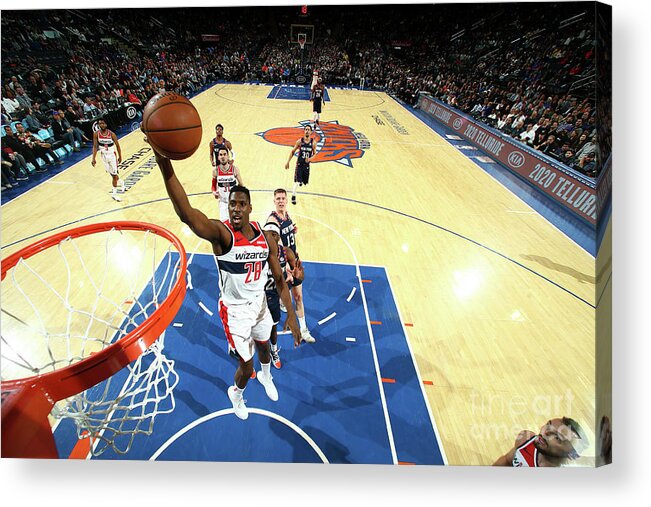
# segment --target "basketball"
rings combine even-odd
[[[142,130],[146,134],[148,141],[157,152],[164,156],[174,160],[181,160],[190,157],[199,147],[202,137],[202,126],[200,117],[194,105],[184,96],[171,92],[164,92],[156,95],[149,100],[144,109],[142,123]]]

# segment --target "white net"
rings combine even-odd
[[[99,351],[121,339],[145,322],[167,297],[179,276],[180,253],[170,241],[149,231],[114,229],[72,239],[68,237],[56,245],[27,259],[22,259],[7,273],[2,285],[2,353],[1,376],[4,381],[45,374],[73,364]],[[91,438],[91,454],[99,455],[109,448],[120,454],[128,452],[137,434],[152,434],[155,416],[173,411],[175,406],[173,391],[178,382],[173,361],[164,356],[164,334],[134,361],[111,377],[88,389],[57,404],[50,415],[52,422],[69,417],[76,423],[78,438]]]

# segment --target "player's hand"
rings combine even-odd
[[[301,335],[299,327],[296,319],[294,318],[295,319],[288,318],[289,323],[289,327],[294,339],[294,346],[296,347],[300,346],[301,340]]]
[[[117,161],[119,165],[122,161],[122,159],[121,155],[118,155]]]
[[[96,160],[92,160],[91,163],[91,164],[94,168],[96,165]]]
[[[218,191],[212,191],[213,196],[217,199],[218,197],[219,199],[219,195]]]
[[[293,278],[302,281],[304,280],[304,269],[300,260],[301,259],[297,259],[296,263],[293,270],[291,272]]]
[[[289,162],[285,164],[285,169],[288,170],[289,168]]]
[[[212,160],[211,163],[213,167],[216,167],[216,161],[214,160]]]
[[[149,144],[149,145],[157,158],[167,158],[162,155],[155,150],[154,146],[150,144],[147,137],[145,136],[143,139],[145,143]],[[144,134],[145,133],[142,127],[142,121],[140,124],[140,129],[143,133]]]

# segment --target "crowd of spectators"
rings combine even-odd
[[[95,117],[126,103],[141,105],[162,89],[190,95],[217,81],[279,83],[294,82],[298,74],[309,75],[318,68],[327,85],[358,86],[383,90],[413,106],[423,91],[492,127],[588,175],[597,175],[602,159],[596,141],[594,82],[594,28],[582,4],[477,4],[471,8],[450,4],[442,5],[321,7],[312,9],[312,19],[296,19],[296,8],[257,8],[49,11],[26,11],[2,13],[2,123],[25,119],[31,130],[52,124],[52,110],[60,110],[72,129],[81,119]],[[315,40],[302,51],[288,39],[292,22],[315,25]]]

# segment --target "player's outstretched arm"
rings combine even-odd
[[[157,163],[162,173],[167,192],[174,207],[176,213],[183,223],[187,224],[196,235],[211,242],[216,254],[220,254],[222,251],[230,246],[231,238],[230,234],[226,227],[218,220],[210,219],[201,211],[192,207],[186,193],[174,172],[170,159],[166,158],[154,151]]]
[[[274,240],[270,232],[264,232],[270,250],[268,260],[276,285],[278,293],[283,304],[286,308],[288,313],[287,320],[294,339],[294,346],[300,346],[301,337],[300,330],[298,326],[296,314],[292,304],[291,296],[283,275],[282,269],[278,257],[278,245]]]

